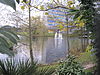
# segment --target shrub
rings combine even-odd
[[[26,60],[17,60],[15,63],[15,59],[8,59],[4,60],[0,60],[0,71],[2,75],[33,75],[31,74],[35,75],[36,74],[32,74],[36,72],[37,66],[36,62],[32,62],[32,63],[28,60],[24,61]]]
[[[56,72],[57,75],[92,75],[88,73],[89,74],[85,73],[85,72],[83,67],[76,61],[75,62],[75,57],[70,55],[69,55],[65,61],[62,61],[61,65],[59,66]]]
[[[52,75],[54,72],[55,71],[54,68],[50,67],[44,68],[40,68],[37,64],[36,62],[31,62],[28,60],[19,60],[11,59],[8,59],[4,60],[0,60],[0,75]]]
[[[92,63],[92,64],[96,63],[96,56],[91,55],[91,52],[83,52],[85,53],[81,53],[77,60],[82,64],[84,65]]]

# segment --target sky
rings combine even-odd
[[[9,17],[11,17],[10,13],[11,15],[12,13],[16,11],[14,10],[12,10],[14,9],[9,6],[5,5],[1,3],[0,4],[0,26],[9,25],[14,26],[17,24],[13,21],[10,21]],[[24,18],[28,17],[28,10],[24,10],[24,11],[19,7],[23,4],[16,4],[17,8],[16,6],[16,10],[22,13],[23,14],[25,15],[21,16]],[[43,12],[38,11],[35,9],[30,12],[32,12],[31,15],[36,17],[37,16],[43,16]],[[51,0],[32,0],[34,1],[33,5],[37,5],[38,4],[39,5],[45,2],[46,3],[50,1]],[[75,3],[78,4],[78,2]]]
[[[12,8],[10,6],[4,5],[4,4],[0,3],[0,27],[5,25],[11,25],[11,26],[15,26],[16,23],[14,21],[9,21],[9,17],[11,17],[11,15],[9,15],[16,11]],[[25,18],[28,17],[28,10],[22,10],[21,7],[22,4],[16,4],[16,10],[22,13],[22,14],[24,14],[23,18]],[[43,13],[43,12],[40,12],[36,10],[32,10],[32,12],[31,15],[36,17],[36,16],[40,16],[41,13]],[[36,0],[36,1],[34,0],[36,3],[35,4],[37,3],[40,4],[37,2],[36,1],[39,1],[42,2],[43,0]],[[48,0],[45,0],[45,2],[48,2]],[[33,4],[34,4],[34,3]]]

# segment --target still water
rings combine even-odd
[[[70,50],[76,50],[74,49],[81,50],[82,46],[82,39],[80,39],[77,37],[72,37],[68,39],[68,40],[67,42],[67,37],[64,37],[60,39],[58,39],[54,37],[34,37],[32,40],[33,54],[35,62],[36,61],[39,63],[44,64],[48,64],[59,61],[60,60],[66,57],[66,56],[68,52],[68,42],[69,40],[70,48],[69,46]],[[26,59],[30,59],[29,47],[29,43],[26,37],[22,36],[19,38],[21,39],[19,43],[14,47],[14,52],[16,52],[15,56],[13,57],[16,59],[22,59],[22,60]],[[9,56],[5,54],[1,54],[0,52],[0,59],[4,59],[9,57]],[[86,40],[85,41],[86,43]]]
[[[67,37],[63,37],[63,39],[56,39],[53,37],[35,37],[31,40],[34,40],[32,41],[33,45],[32,44],[33,48],[33,52],[34,60],[38,61],[38,63],[45,64],[47,64],[55,62],[59,60],[60,59],[61,59],[65,58],[68,52],[68,48]],[[15,56],[15,58],[26,59],[30,58],[30,55],[28,45],[28,40],[24,37],[22,37],[21,40],[15,48],[15,50],[17,53]],[[73,49],[78,48],[76,49],[81,49],[81,40],[78,38],[69,38],[70,48]]]

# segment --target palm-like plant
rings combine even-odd
[[[54,73],[55,69],[55,68],[48,67],[44,68],[40,68],[38,67],[36,62],[30,62],[29,60],[25,61],[26,60],[22,61],[24,60],[19,60],[15,61],[17,60],[10,58],[12,59],[0,60],[0,74],[3,75],[52,75]],[[12,52],[8,49],[12,46],[9,44],[13,43],[11,44],[17,44],[17,40],[19,39],[17,36],[17,35],[10,31],[7,31],[1,28],[0,31],[1,36],[0,37],[0,42],[1,46],[0,47],[0,51],[1,53],[5,53],[5,52],[10,55],[9,51]],[[15,2],[14,0],[0,0],[1,3],[8,5],[15,9],[16,9]],[[18,2],[19,4],[19,0],[15,0]],[[22,0],[25,1],[27,0]]]
[[[5,28],[0,28],[0,53],[6,54],[5,53],[9,55],[15,54],[9,49],[15,44],[17,44],[17,42],[19,39],[17,35],[11,31],[7,30],[3,29]]]
[[[11,6],[12,8],[16,10],[16,5],[14,0],[0,0],[1,3]],[[20,0],[15,0],[18,1]]]
[[[32,73],[36,73],[36,71],[37,67],[36,62],[32,62],[32,64],[28,59],[27,61],[23,60],[25,61],[17,60],[16,63],[14,59],[8,59],[4,60],[0,60],[0,71],[1,73],[0,74],[7,75],[36,75]]]
[[[52,75],[54,73],[55,69],[50,67],[43,68],[43,67],[40,68],[37,64],[36,62],[30,62],[30,60],[19,60],[11,59],[7,59],[5,60],[0,60],[0,74],[3,75]]]
[[[55,71],[56,68],[51,66],[47,66],[43,67],[38,68],[40,67],[38,67],[36,74],[37,75],[52,75]]]
[[[14,53],[9,49],[14,45],[12,44],[17,44],[17,40],[19,39],[17,36],[17,35],[10,31],[5,30],[2,28],[0,28],[0,53],[6,54],[5,53],[9,55],[12,55]],[[11,6],[13,9],[16,9],[16,5],[14,0],[0,0],[1,3]],[[15,0],[18,1],[20,0]]]

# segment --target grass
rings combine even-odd
[[[90,64],[95,64],[96,62],[96,56],[91,55],[91,53],[89,52],[82,52],[84,53],[80,53],[80,54],[76,59],[76,61],[80,63],[82,66]],[[40,69],[42,66],[44,68],[49,66],[50,67],[54,67],[55,68],[59,66],[60,64],[61,63],[56,63],[54,64],[44,65],[40,65]],[[94,70],[94,66],[93,68],[87,69],[86,68],[86,72],[89,72]]]
[[[95,54],[94,56],[90,54],[92,53],[89,52],[83,52],[85,53],[81,53],[77,59],[77,61],[84,65],[92,63],[95,63],[96,59],[96,58]]]
[[[83,66],[85,66],[91,64],[96,64],[96,56],[95,55],[91,55],[91,52],[82,52],[84,53],[80,53],[80,55],[76,58],[76,62],[77,61]],[[96,66],[92,66],[94,67],[91,67],[87,69],[85,69],[85,72],[94,72],[96,70]]]
[[[93,63],[95,63],[96,58],[94,57],[96,56],[90,56],[92,55],[88,52],[84,52],[83,54],[82,52],[78,58],[76,58],[76,62],[77,60],[80,64],[81,63],[82,66],[86,64]],[[54,69],[57,69],[58,67],[61,63],[53,63],[55,64],[43,65],[39,65],[39,68],[41,69],[45,68],[43,69],[50,67]],[[95,66],[88,69],[85,69],[86,74],[87,73],[90,72],[94,72],[96,68]]]

